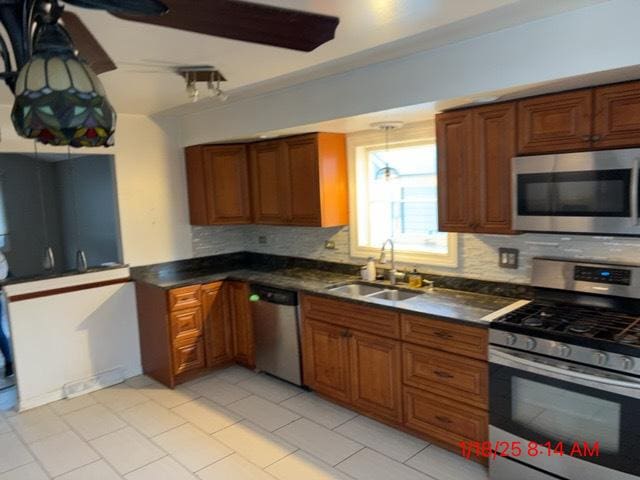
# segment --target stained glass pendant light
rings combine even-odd
[[[17,79],[15,93],[16,97],[12,113],[12,121],[18,133],[23,137],[35,139],[44,144],[80,147],[111,146],[115,129],[116,115],[106,96],[102,83],[86,62],[78,58],[67,33],[56,23],[47,23],[39,26],[35,38],[33,56],[21,69]]]
[[[385,134],[385,152],[388,153],[389,141],[389,132],[397,129],[403,126],[404,123],[399,121],[392,122],[380,122],[372,123],[371,127],[382,130]],[[397,179],[399,176],[399,172],[394,168],[389,165],[388,161],[386,161],[385,166],[377,170],[375,174],[375,179],[387,182]]]

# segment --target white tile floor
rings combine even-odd
[[[143,376],[130,379],[124,384],[70,400],[65,400],[21,414],[12,411],[16,393],[9,391],[0,392],[0,480],[295,480],[303,478],[307,480],[487,480],[486,469],[414,437],[400,432],[283,382],[234,366],[188,383],[172,391]]]

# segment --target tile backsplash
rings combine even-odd
[[[464,277],[493,281],[519,283],[529,283],[532,257],[544,256],[628,263],[640,263],[640,238],[572,235],[526,234],[509,236],[501,235],[458,234],[460,264],[455,268],[439,267],[421,264],[399,264],[400,268],[416,268],[421,272]],[[194,256],[204,256],[245,250],[255,252],[317,259],[345,263],[364,263],[364,259],[351,257],[349,253],[349,227],[328,228],[290,227],[249,225],[245,226],[192,227],[192,239]],[[500,247],[520,249],[520,264],[518,269],[503,269],[498,266],[498,251]],[[335,243],[335,249],[325,249],[325,243],[328,239]]]

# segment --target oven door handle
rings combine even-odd
[[[638,202],[639,200],[638,195],[640,186],[639,183],[639,165],[640,159],[634,159],[631,174],[630,203],[631,201],[630,209],[633,225],[639,225],[639,220]]]
[[[490,350],[489,363],[497,364],[550,377],[556,379],[601,390],[605,390],[625,396],[640,399],[640,380],[635,380],[627,376],[616,378],[606,376],[594,369],[584,369],[583,371],[569,370],[548,364],[549,359],[532,354],[520,353],[516,355],[504,349],[492,346]],[[557,362],[561,365],[571,365],[563,362]]]

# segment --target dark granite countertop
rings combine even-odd
[[[352,295],[327,291],[332,286],[346,282],[360,280],[351,274],[310,268],[286,268],[263,270],[251,268],[213,272],[207,269],[199,270],[146,272],[138,276],[132,274],[133,279],[167,289],[195,284],[226,280],[236,280],[341,299],[350,302],[371,305],[403,312],[433,316],[448,320],[473,324],[479,326],[488,326],[489,322],[484,320],[483,317],[516,301],[512,298],[443,288],[421,289],[424,294],[402,301],[393,301]],[[384,287],[389,282],[375,282]],[[406,284],[401,284],[397,286],[404,289]]]

